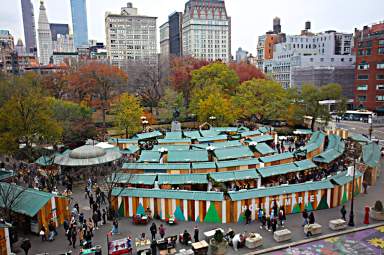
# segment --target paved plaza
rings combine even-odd
[[[264,245],[257,250],[260,250],[278,245],[273,239],[273,233],[265,230],[260,230],[260,223],[256,221],[248,225],[242,224],[216,224],[204,223],[182,222],[174,226],[170,226],[166,225],[166,236],[171,235],[177,235],[186,229],[191,233],[197,224],[200,230],[200,238],[203,238],[203,232],[219,227],[226,230],[230,227],[236,232],[243,231],[260,233],[264,239]],[[74,255],[79,253],[78,244],[76,249],[72,249],[69,245],[64,233],[63,227],[59,227],[59,234],[55,240],[51,242],[42,242],[38,236],[26,236],[31,239],[32,243],[30,254],[39,254],[43,253],[54,254],[61,254],[72,250]],[[364,207],[368,205],[372,206],[376,200],[382,199],[384,179],[381,175],[378,179],[377,185],[368,189],[368,194],[359,194],[355,200],[355,219],[356,227],[363,226],[364,211]],[[133,225],[131,219],[125,218],[120,218],[119,225],[119,234],[113,237],[117,239],[129,236],[136,239],[143,231],[148,237],[150,234],[149,229],[149,225],[143,226]],[[316,221],[323,226],[323,234],[335,233],[328,228],[328,220],[333,219],[340,218],[340,207],[337,208],[315,211],[315,215]],[[299,241],[305,239],[303,231],[301,214],[287,215],[287,222],[285,227],[292,231],[292,242]],[[86,217],[91,217],[91,211],[88,205],[88,201],[84,198],[83,186],[78,186],[74,188],[73,203],[78,202],[80,206],[80,210],[83,211]],[[111,221],[105,225],[96,230],[92,243],[101,245],[103,248],[103,254],[107,254],[106,243],[106,233],[111,230]],[[256,250],[252,250],[244,248],[236,252],[230,247],[227,250],[227,254],[245,254]],[[186,248],[178,242],[177,249]],[[155,220],[158,227],[162,222]],[[347,208],[348,214],[350,202],[347,202]],[[371,220],[370,224],[377,223],[376,221]],[[23,254],[20,249],[17,254]],[[382,161],[380,169],[382,169],[383,162]],[[382,237],[382,234],[377,234]],[[374,252],[378,251],[373,249]]]

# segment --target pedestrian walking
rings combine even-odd
[[[24,239],[20,247],[24,250],[25,254],[26,255],[28,255],[28,253],[31,247],[31,243],[29,239]]]
[[[89,203],[91,209],[94,203],[93,195],[90,193],[89,196]]]
[[[276,230],[277,226],[277,222],[276,217],[275,217],[271,219],[271,225],[273,234]]]
[[[44,226],[43,224],[40,230],[40,233],[39,233],[41,237],[41,241],[46,241],[47,240],[46,235],[46,228]]]
[[[340,211],[342,216],[342,218],[345,222],[346,220],[346,215],[347,211],[346,210],[345,205],[343,205]]]
[[[159,235],[160,233],[161,238],[164,238],[165,234],[165,228],[163,224],[160,224],[159,231]]]
[[[315,219],[314,214],[313,212],[310,212],[308,219],[309,220],[309,224],[314,224],[315,223]]]
[[[67,231],[66,233],[67,239],[69,243],[69,246],[73,245],[72,244],[72,228],[70,227]]]
[[[271,231],[271,220],[270,216],[267,216],[266,220],[267,226],[267,230],[270,231]]]
[[[150,246],[151,252],[151,254],[157,254],[157,242],[154,240],[153,239]]]
[[[304,222],[302,226],[304,226],[308,224],[308,213],[306,209],[305,208],[302,214],[302,216],[304,220]]]
[[[367,193],[368,184],[366,180],[363,180],[363,184],[362,182],[363,186],[363,190],[364,194],[368,194]]]
[[[199,242],[199,229],[197,225],[196,225],[194,229],[194,240],[195,242]]]
[[[92,216],[92,218],[95,228],[98,229],[98,216],[96,212],[94,212]]]
[[[266,230],[266,215],[264,211],[262,215],[262,221],[261,219],[262,226],[261,224],[260,229],[265,228]]]
[[[114,219],[112,229],[112,234],[118,234],[118,223],[117,219]]]
[[[71,233],[72,246],[75,250],[76,247],[76,243],[77,235],[76,227],[73,227]]]
[[[104,208],[102,211],[102,222],[104,226],[106,223],[106,211]]]
[[[156,240],[157,228],[156,224],[153,222],[150,228],[150,229],[152,240]]]
[[[244,215],[245,213],[246,223],[247,224],[249,224],[251,221],[251,215],[252,213],[248,207],[247,210],[246,208]]]
[[[260,207],[258,210],[258,218],[259,222],[262,222],[263,211]]]

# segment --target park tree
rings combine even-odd
[[[180,113],[180,117],[183,118],[184,117],[186,113],[186,109],[184,106],[184,100],[182,92],[178,92],[170,87],[169,87],[165,89],[164,94],[161,99],[159,103],[160,109],[161,107],[160,116],[161,118],[167,120],[172,120],[174,111],[177,109]]]
[[[216,85],[211,85],[213,86],[208,86],[201,89],[195,89],[192,97],[190,106],[189,111],[196,115],[199,122],[204,122],[209,121],[209,117],[213,116],[217,118],[214,124],[221,125],[229,125],[234,123],[237,116],[237,112],[233,104],[232,96],[226,94],[221,87]]]
[[[12,212],[16,210],[20,205],[20,203],[27,188],[22,186],[19,186],[15,184],[11,184],[3,182],[0,182],[0,211],[4,212],[2,214],[1,212],[2,218],[8,222],[12,222]]]
[[[96,135],[96,128],[92,120],[92,112],[90,108],[86,106],[73,102],[53,98],[49,98],[48,101],[53,113],[53,117],[58,121],[63,128],[63,132],[62,141],[65,145],[77,146],[84,142],[87,139],[94,138]]]
[[[42,76],[41,84],[44,89],[46,89],[50,95],[58,99],[62,99],[69,91],[68,80],[68,73],[64,70],[62,71],[54,72],[43,77]]]
[[[282,88],[280,84],[270,80],[258,80],[254,79],[254,80],[244,82],[240,85],[234,98],[235,104],[239,111],[240,115],[245,118],[254,118],[259,121],[264,120],[274,120],[282,118],[286,114],[289,101],[287,91]]]
[[[220,86],[226,94],[230,95],[234,94],[239,83],[239,78],[234,70],[233,70],[223,63],[216,62],[203,67],[199,69],[192,71],[192,75],[191,84],[193,89],[202,89],[208,86]]]
[[[106,128],[106,113],[109,108],[111,102],[110,101],[127,83],[128,77],[126,73],[118,67],[106,64],[94,62],[90,62],[82,66],[70,76],[70,85],[74,93],[80,101],[87,97],[91,98],[95,95],[98,103],[97,107],[102,109],[102,119],[103,127]]]
[[[190,56],[184,56],[182,57],[174,57],[171,59],[170,72],[170,83],[173,88],[177,91],[183,93],[185,104],[188,105],[192,91],[191,83],[192,75],[192,71],[200,68],[204,66],[209,64],[209,61],[197,59]]]
[[[43,143],[48,144],[55,144],[60,140],[62,133],[62,128],[59,122],[55,120],[47,99],[43,94],[40,88],[34,85],[33,81],[21,80],[24,81],[16,86],[13,94],[10,99],[8,99],[0,109],[0,151],[3,153],[13,153],[19,149],[19,144],[25,144],[25,151],[28,159],[32,159],[32,145],[38,145]]]
[[[234,70],[239,78],[239,82],[241,83],[254,79],[265,79],[265,76],[262,71],[255,66],[251,64],[245,62],[241,62],[239,63],[230,63],[229,66],[232,70]]]
[[[127,93],[122,93],[119,97],[113,108],[114,118],[115,125],[125,131],[126,139],[130,135],[140,131],[141,127],[141,119],[140,119],[143,114],[143,109],[140,105],[139,101],[136,97],[132,96]]]

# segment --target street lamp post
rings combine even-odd
[[[352,190],[352,194],[351,205],[349,219],[348,225],[353,227],[354,225],[355,227],[354,218],[354,199],[355,187],[355,183],[356,165],[356,154],[355,156],[356,151],[352,145],[351,151],[353,154],[353,173]]]
[[[369,132],[369,138],[371,141],[372,137],[373,127],[372,115],[369,115],[368,120],[369,125],[370,123]]]

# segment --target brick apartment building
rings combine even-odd
[[[355,29],[354,47],[354,51],[356,55],[355,78],[355,99],[354,103],[356,107],[363,108],[376,112],[382,116],[384,113],[384,22],[383,22],[370,26],[366,26],[361,30]]]

